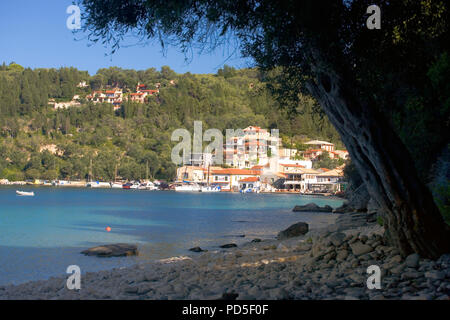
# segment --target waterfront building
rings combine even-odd
[[[249,177],[239,180],[239,190],[243,191],[244,192],[257,192],[261,191],[261,185],[260,178],[258,177]]]
[[[342,168],[336,168],[336,169],[325,171],[320,173],[316,175],[316,182],[314,182],[309,185],[309,189],[313,192],[337,192],[342,191],[343,179],[344,174]]]
[[[258,177],[260,173],[258,170],[243,169],[231,168],[221,168],[219,169],[215,169],[211,170],[210,184],[220,185],[222,191],[239,191],[239,181],[251,177]]]

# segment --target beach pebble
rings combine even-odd
[[[408,267],[413,268],[417,268],[419,265],[420,256],[416,253],[413,253],[406,257],[405,262]]]
[[[352,251],[355,256],[357,256],[365,254],[370,252],[374,250],[373,249],[372,247],[361,242],[358,241],[351,244],[350,245]]]
[[[88,272],[82,276],[82,290],[69,290],[65,289],[66,276],[51,278],[47,280],[31,282],[16,286],[0,286],[0,299],[183,299],[238,299],[250,300],[273,299],[341,299],[395,300],[432,299],[448,300],[450,289],[450,255],[444,255],[437,260],[421,259],[415,254],[408,256],[404,261],[395,248],[383,245],[382,238],[364,222],[364,228],[354,228],[341,233],[331,232],[329,228],[321,231],[312,230],[304,237],[279,240],[264,240],[264,245],[255,241],[249,242],[234,250],[215,250],[196,255],[192,259],[187,257],[175,257],[138,265],[97,272]],[[372,264],[379,265],[382,272],[382,290],[368,290],[366,286],[367,276],[367,267]],[[237,244],[227,244],[223,248],[235,248]],[[202,252],[201,247],[193,247],[191,251]]]
[[[436,271],[430,271],[425,273],[425,277],[429,279],[436,280],[441,280],[445,278],[445,274],[444,272],[435,270]]]

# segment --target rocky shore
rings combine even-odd
[[[435,261],[420,258],[416,253],[403,259],[397,250],[386,245],[383,239],[383,228],[365,213],[354,212],[340,215],[334,224],[319,230],[305,230],[305,235],[279,240],[250,241],[242,246],[204,252],[191,252],[190,256],[172,258],[121,269],[81,274],[81,290],[68,290],[66,286],[67,276],[57,277],[47,280],[30,282],[15,286],[11,285],[0,287],[0,299],[220,299],[224,297],[242,299],[360,299],[368,300],[393,299],[450,300],[450,255],[444,255]],[[381,289],[368,289],[366,283],[369,276],[366,268],[371,265],[378,265],[381,270]]]

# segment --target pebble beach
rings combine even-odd
[[[67,275],[50,279],[0,287],[0,299],[187,299],[199,299],[212,300],[225,298],[242,300],[287,299],[316,300],[330,299],[343,300],[381,300],[388,299],[399,300],[450,300],[450,255],[444,255],[435,261],[423,259],[415,253],[403,259],[396,249],[385,244],[382,236],[384,229],[375,222],[367,220],[366,214],[355,213],[339,215],[335,223],[327,227],[309,231],[304,235],[283,240],[265,240],[258,242],[249,242],[238,247],[190,254],[124,268],[81,274],[81,290],[70,290],[66,288]],[[367,267],[371,265],[378,265],[381,270],[381,289],[367,289],[367,283]]]

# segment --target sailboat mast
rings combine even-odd
[[[91,182],[92,180],[92,158],[90,158],[90,166],[89,170],[88,179],[89,181],[87,182]]]

